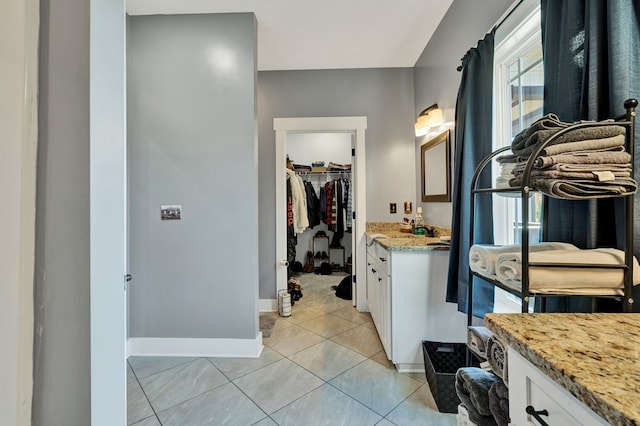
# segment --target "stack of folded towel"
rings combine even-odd
[[[623,269],[615,269],[603,268],[541,267],[531,266],[529,270],[529,289],[535,293],[548,294],[559,293],[563,294],[602,295],[622,295],[624,286],[624,274]],[[620,250],[608,248],[596,249],[575,250],[571,249],[538,251],[531,252],[529,256],[529,262],[541,263],[599,265],[597,264],[620,265],[625,263],[625,253]],[[521,252],[513,252],[496,255],[495,268],[497,280],[509,288],[520,290],[522,285],[522,265]],[[640,284],[640,268],[637,259],[633,256],[633,285]]]
[[[562,198],[582,199],[632,194],[637,191],[637,184],[632,176],[632,158],[625,150],[625,127],[612,123],[604,125],[590,125],[569,130],[555,139],[541,151],[539,156],[534,159],[529,185],[551,196]],[[559,131],[566,129],[571,124],[562,122],[553,114],[547,114],[514,137],[511,147],[514,156],[502,156],[504,163],[511,164],[508,170],[514,175],[508,185],[519,188],[522,184],[522,176],[529,157]],[[504,184],[505,176],[499,178],[497,184]]]
[[[622,295],[624,286],[624,272],[622,268],[576,267],[552,267],[530,266],[529,271],[529,288],[532,292],[542,294],[560,294],[607,295]],[[469,254],[469,266],[471,270],[486,278],[494,280],[513,290],[520,291],[522,287],[522,265],[521,246],[517,245],[500,246],[482,245],[472,245]],[[625,253],[617,249],[606,248],[582,250],[569,243],[547,242],[529,245],[529,263],[602,265],[621,265],[625,263]],[[640,266],[633,256],[633,285],[640,285]]]
[[[458,396],[467,411],[470,421],[479,426],[493,426],[497,424],[490,410],[489,391],[492,385],[500,379],[494,374],[475,367],[465,367],[459,369],[456,374],[455,388]]]
[[[470,248],[469,255],[469,266],[471,270],[485,277],[492,279],[497,279],[496,269],[497,259],[500,254],[521,253],[521,245],[515,245],[498,246],[492,245],[474,245]],[[530,252],[535,252],[549,250],[579,250],[576,246],[567,243],[553,242],[540,243],[530,244],[529,249]]]

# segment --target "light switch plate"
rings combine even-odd
[[[181,220],[182,205],[161,205],[160,208],[161,216],[161,220]]]

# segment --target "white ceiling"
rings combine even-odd
[[[453,0],[222,0],[127,0],[127,13],[132,15],[255,12],[258,24],[258,67],[260,71],[275,70],[413,67]]]

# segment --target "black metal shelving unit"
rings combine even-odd
[[[483,159],[476,168],[472,178],[470,206],[472,213],[475,209],[476,196],[488,193],[520,193],[522,202],[521,257],[522,261],[521,290],[517,291],[493,279],[484,276],[469,269],[469,281],[467,302],[468,326],[472,324],[473,290],[473,277],[477,276],[508,292],[521,298],[521,313],[528,312],[529,301],[531,296],[542,297],[542,310],[545,310],[545,298],[551,296],[580,296],[576,294],[568,294],[560,292],[556,294],[531,292],[529,272],[530,267],[561,268],[596,268],[623,269],[624,275],[624,295],[620,296],[587,294],[591,297],[614,297],[623,300],[623,312],[631,312],[634,303],[632,295],[633,279],[633,217],[634,211],[633,194],[603,196],[598,198],[609,198],[624,197],[625,205],[625,263],[613,265],[607,264],[585,264],[549,263],[529,262],[529,209],[530,193],[537,191],[531,184],[531,173],[534,161],[544,148],[552,144],[556,139],[573,130],[586,127],[603,126],[614,124],[626,127],[626,136],[625,149],[631,155],[633,171],[635,110],[638,104],[637,99],[629,99],[624,104],[627,113],[614,121],[588,122],[579,122],[559,131],[549,138],[530,155],[523,174],[521,186],[510,188],[478,188],[478,181],[481,175],[494,158],[507,151],[511,147],[505,147],[493,152]],[[547,241],[545,227],[547,217],[546,202],[543,201],[543,240]],[[470,222],[470,244],[474,245],[474,220]],[[544,199],[550,196],[542,193]]]

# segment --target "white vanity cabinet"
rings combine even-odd
[[[376,241],[367,250],[367,294],[369,309],[388,359],[394,363],[399,371],[424,371],[424,363],[422,351],[422,340],[428,340],[442,342],[466,342],[466,316],[457,311],[457,305],[445,302],[447,276],[449,255],[448,251],[424,249],[414,250],[407,248],[388,250]]]
[[[508,354],[509,388],[509,408],[511,424],[515,426],[540,425],[544,424],[537,420],[533,414],[528,414],[527,409],[537,412],[537,416],[549,425],[577,426],[584,425],[608,425],[609,423],[555,382],[514,350],[509,347]]]

